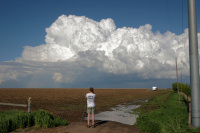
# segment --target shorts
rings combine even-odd
[[[95,108],[96,107],[87,107],[87,113],[90,114],[94,114]]]

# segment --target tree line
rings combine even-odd
[[[181,86],[182,88],[182,92],[186,94],[187,96],[191,96],[190,89],[191,91],[190,86],[190,85],[186,83],[186,84],[181,83],[183,84],[179,83],[178,83],[179,88],[179,92],[181,92]],[[178,92],[177,83],[177,82],[173,83],[172,84],[172,89],[176,92]]]

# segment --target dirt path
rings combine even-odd
[[[34,128],[30,129],[18,129],[17,132],[24,133],[140,133],[139,129],[134,126],[131,126],[122,124],[115,122],[99,121],[95,122],[96,127],[94,128],[91,127],[89,128],[86,127],[86,123],[85,121],[83,122],[71,122],[69,125],[65,126],[58,127],[54,128],[46,128],[48,129],[42,128],[38,129]],[[27,131],[28,130],[30,131]]]

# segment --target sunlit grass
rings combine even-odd
[[[179,105],[179,98],[177,93],[172,93],[172,95],[166,99],[168,100],[166,101],[162,99],[164,99],[168,96],[166,95],[164,95],[155,99],[149,105],[150,107],[152,103],[153,109],[156,104],[157,108],[157,109],[146,111],[141,111],[141,113],[137,119],[136,125],[140,128],[141,132],[142,131],[153,133],[187,133],[185,132],[199,133],[200,131],[200,129],[193,129],[188,126],[188,115],[187,106],[184,104]],[[147,108],[143,108],[144,110]]]

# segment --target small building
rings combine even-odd
[[[159,89],[157,87],[153,86],[152,89],[153,91],[157,91]]]

